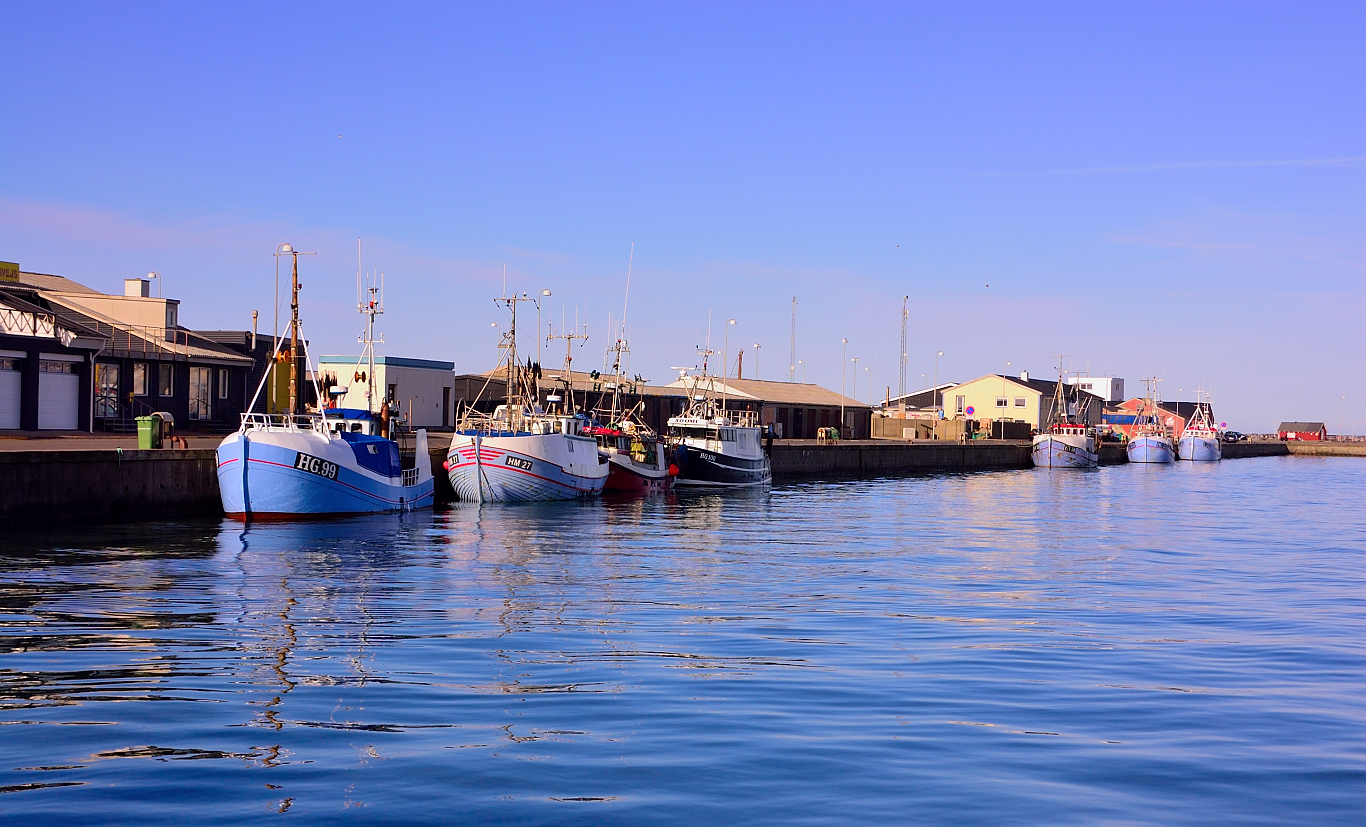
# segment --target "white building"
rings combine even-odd
[[[1115,377],[1074,376],[1064,379],[1067,384],[1079,386],[1081,390],[1087,391],[1102,398],[1106,403],[1118,403],[1125,400],[1123,379]]]
[[[452,393],[454,364],[450,362],[387,356],[375,356],[373,382],[368,375],[369,363],[358,356],[328,355],[320,358],[320,370],[325,380],[335,380],[335,388],[345,393],[335,394],[336,407],[377,410],[383,401],[396,403],[399,417],[406,420],[413,428],[438,428],[452,425],[453,407]],[[372,404],[366,397],[373,384],[375,398]]]

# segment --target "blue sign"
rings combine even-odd
[[[972,406],[968,406],[965,412],[967,415],[971,415],[975,413],[975,408]]]

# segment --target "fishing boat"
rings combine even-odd
[[[505,364],[506,400],[490,414],[480,413],[472,404],[467,407],[454,432],[444,465],[454,490],[463,502],[516,502],[577,499],[600,494],[607,479],[610,462],[599,454],[597,439],[583,432],[589,418],[574,408],[572,384],[565,379],[566,396],[548,395],[548,409],[539,404],[539,365],[519,363],[516,348],[516,310],[519,303],[532,300],[523,295],[497,299],[511,312],[511,323],[500,344]],[[572,377],[567,362],[565,376]]]
[[[1035,467],[1056,468],[1097,468],[1099,457],[1096,444],[1096,430],[1088,423],[1088,412],[1092,396],[1073,385],[1067,384],[1060,369],[1047,424],[1042,432],[1032,437],[1031,458]]]
[[[1211,407],[1208,399],[1199,399],[1200,392],[1196,391],[1198,399],[1193,413],[1182,432],[1177,444],[1178,458],[1183,461],[1212,462],[1221,460],[1222,450],[1220,435],[1215,425]]]
[[[585,432],[598,440],[599,453],[609,462],[609,472],[604,491],[636,493],[657,493],[671,490],[679,468],[668,461],[668,444],[640,418],[643,401],[626,410],[621,395],[621,390],[630,352],[626,331],[633,244],[627,277],[626,298],[621,319],[616,322],[614,341],[605,353],[606,371],[612,378],[608,383],[611,393],[604,398],[609,401],[605,408],[600,404],[594,415],[594,422]]]
[[[306,346],[298,311],[298,253],[286,244],[281,253],[294,255],[289,348],[289,397],[287,413],[243,413],[239,430],[225,438],[217,450],[217,472],[223,509],[231,519],[278,519],[407,510],[432,506],[434,489],[425,429],[417,431],[413,468],[403,469],[398,444],[390,438],[390,417],[367,410],[321,408],[311,412],[304,411],[300,378],[300,348]],[[285,338],[277,337],[274,356],[248,409],[253,411],[264,387],[274,379]],[[306,351],[304,357],[317,399],[324,398]]]
[[[1156,385],[1160,380],[1154,377],[1147,377],[1143,380],[1147,389],[1145,397],[1140,401],[1133,428],[1126,446],[1128,461],[1132,463],[1167,464],[1174,462],[1176,458],[1176,449],[1168,429],[1162,422],[1162,410],[1157,399]]]
[[[714,378],[706,374],[705,358],[702,373],[692,376],[689,407],[681,414],[667,420],[668,438],[677,472],[675,485],[697,487],[744,487],[770,484],[772,477],[770,459],[763,446],[763,429],[759,426],[756,411],[727,411],[724,398],[717,403]],[[679,378],[688,379],[688,371],[682,371]]]

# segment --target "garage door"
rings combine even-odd
[[[76,430],[78,426],[78,411],[80,392],[80,378],[75,372],[77,365],[71,362],[40,360],[39,368],[38,428],[44,430]]]
[[[21,373],[18,369],[18,360],[0,357],[0,429],[16,429],[20,428],[21,404]]]

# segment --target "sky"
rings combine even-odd
[[[493,368],[506,316],[492,301],[505,291],[550,292],[542,318],[589,325],[574,368],[599,367],[624,307],[632,373],[666,384],[708,343],[731,363],[743,346],[746,378],[789,378],[792,302],[796,297],[796,378],[877,400],[897,392],[903,297],[908,315],[907,390],[1005,371],[1052,379],[1060,366],[1124,378],[1131,395],[1152,375],[1166,399],[1212,391],[1217,418],[1242,431],[1267,432],[1281,419],[1324,420],[1331,431],[1366,431],[1366,3],[738,3],[538,4],[102,4],[9,3],[0,9],[8,65],[0,80],[0,259],[118,293],[124,279],[156,271],[192,329],[249,329],[253,309],[270,329],[278,243],[318,254],[300,259],[304,325],[317,353],[358,353],[357,239],[363,240],[363,267],[386,273],[385,354],[453,361],[461,373]],[[536,350],[535,324],[522,310],[520,350]],[[564,342],[552,341],[545,364],[562,363]]]

